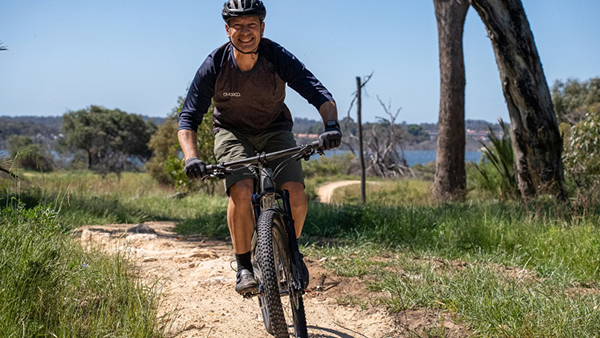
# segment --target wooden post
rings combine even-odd
[[[357,86],[357,117],[358,123],[357,123],[359,138],[359,149],[361,169],[361,200],[362,204],[366,204],[366,180],[365,165],[363,144],[362,121],[362,107],[361,90],[362,92],[361,78],[356,76]]]

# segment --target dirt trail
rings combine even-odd
[[[320,202],[325,203],[332,203],[333,195],[335,190],[342,187],[355,184],[359,184],[362,182],[359,180],[345,180],[343,181],[338,181],[325,184],[317,188],[316,192]],[[366,182],[367,185],[379,185],[384,184],[381,182]]]
[[[347,180],[345,181],[339,181],[325,184],[317,188],[317,195],[322,203],[331,203],[332,201],[334,191],[338,188],[345,186],[356,184],[360,184],[361,181],[357,180]]]
[[[171,313],[175,319],[169,331],[169,337],[185,338],[198,337],[269,337],[264,328],[257,299],[245,300],[234,291],[235,273],[230,267],[230,262],[234,259],[231,245],[227,242],[211,240],[198,236],[182,237],[173,232],[175,224],[171,222],[147,222],[146,233],[131,233],[126,231],[136,225],[127,224],[83,227],[77,230],[84,247],[94,247],[109,253],[125,252],[139,271],[139,275],[146,284],[163,283],[160,314]],[[375,308],[365,310],[355,307],[338,305],[335,297],[363,288],[360,281],[334,277],[314,260],[308,260],[307,264],[311,273],[310,287],[305,298],[309,336],[323,338],[368,338],[399,337],[398,332],[393,320],[384,310]]]

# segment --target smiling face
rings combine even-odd
[[[259,18],[255,16],[249,16],[247,17],[243,17],[231,18],[225,26],[228,36],[236,47],[242,51],[247,53],[256,51],[263,35],[265,26],[264,22],[261,22]]]

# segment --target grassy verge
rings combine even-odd
[[[60,221],[70,229],[83,225],[121,223],[137,223],[152,220],[171,220],[185,223],[196,220],[205,224],[210,221],[205,230],[210,233],[216,218],[205,218],[206,215],[224,214],[227,202],[224,196],[215,197],[198,194],[191,195],[184,198],[174,197],[174,191],[162,188],[145,173],[123,173],[121,180],[111,175],[104,178],[92,173],[82,171],[80,172],[59,172],[48,174],[30,174],[21,188],[17,191],[8,183],[0,191],[0,200],[7,201],[17,198],[29,208],[39,205],[50,206],[57,210]],[[215,233],[223,233],[219,229]]]
[[[158,292],[157,286],[142,285],[132,271],[125,258],[120,256],[107,256],[94,252],[85,251],[70,237],[70,230],[80,225],[139,221],[155,216],[144,212],[145,208],[135,204],[135,197],[158,198],[145,183],[144,176],[119,182],[99,179],[96,175],[83,172],[75,173],[59,173],[48,174],[24,174],[25,180],[16,186],[14,181],[2,180],[0,194],[0,336],[43,337],[162,337],[166,320],[157,318]]]
[[[467,328],[472,337],[596,337],[600,329],[599,306],[599,290],[583,286],[565,275],[542,278],[532,270],[515,269],[497,264],[492,260],[472,255],[463,260],[450,260],[399,250],[382,249],[378,244],[358,245],[333,247],[325,250],[319,249],[310,253],[338,258],[328,260],[326,265],[342,276],[358,276],[370,281],[369,289],[382,296],[370,300],[370,305],[384,304],[392,312],[399,312],[426,309],[436,312],[441,311],[452,314],[456,322]],[[445,337],[448,332],[439,332],[433,337]],[[344,302],[354,302],[360,305],[359,300],[345,299]]]
[[[600,243],[599,214],[577,217],[565,207],[541,207],[536,214],[526,212],[524,206],[483,202],[474,204],[459,204],[426,207],[402,206],[390,207],[369,205],[365,207],[355,206],[338,207],[313,205],[307,221],[306,234],[312,236],[313,240],[323,237],[339,239],[333,245],[309,244],[310,256],[337,257],[326,264],[342,276],[360,276],[369,281],[372,291],[384,291],[388,296],[379,298],[374,302],[387,305],[392,313],[423,308],[448,311],[468,328],[474,336],[491,337],[596,337],[600,327]]]
[[[82,250],[69,236],[54,209],[38,205],[30,209],[22,205],[15,207],[8,206],[1,209],[0,244],[0,329],[2,336],[86,337],[108,336],[115,337],[162,337],[156,312],[157,304],[156,291],[140,284],[127,268],[127,264],[122,257],[107,257]]]
[[[367,203],[381,205],[431,205],[430,194],[432,183],[427,181],[417,180],[386,180],[384,181],[368,181],[366,187],[367,199]],[[354,184],[336,189],[332,197],[332,203],[351,204],[358,204],[361,200],[360,184]]]

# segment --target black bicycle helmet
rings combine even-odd
[[[224,3],[222,14],[223,19],[227,22],[231,18],[235,17],[250,16],[257,16],[262,22],[266,16],[266,9],[262,1],[258,0],[229,0]]]

